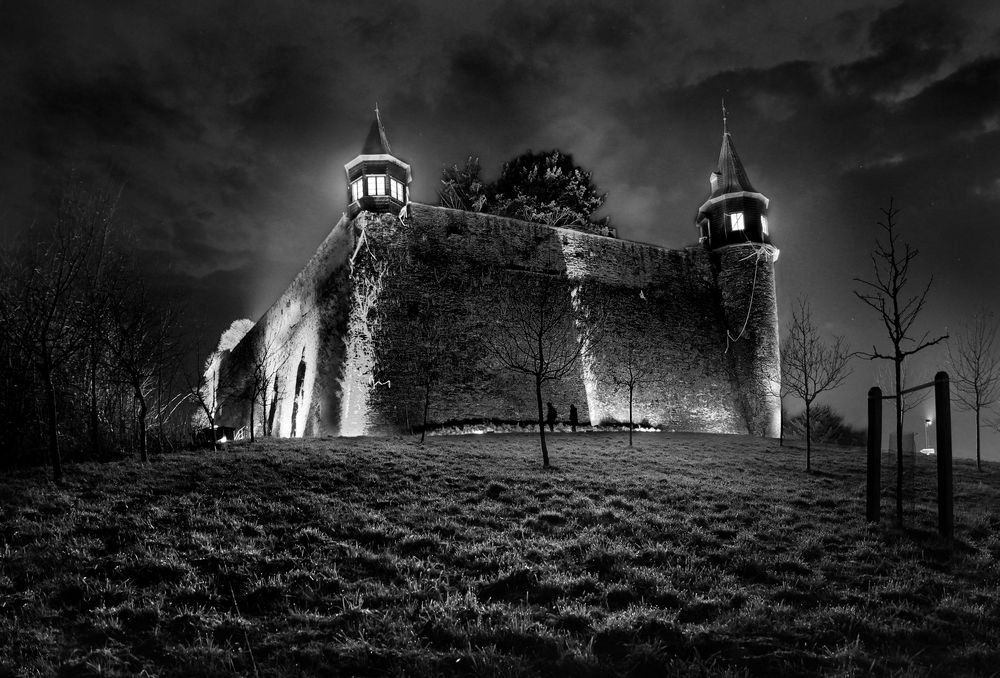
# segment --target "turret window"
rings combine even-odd
[[[761,218],[761,225],[763,234],[767,235],[769,234],[768,227],[768,222],[767,217],[762,215]]]
[[[351,193],[352,201],[358,201],[363,195],[362,191],[363,183],[360,178],[351,183]]]
[[[404,188],[402,183],[394,178],[390,178],[390,191],[391,197],[401,202],[405,202],[404,197]]]
[[[744,231],[744,214],[741,212],[737,212],[726,215],[731,231]]]
[[[386,195],[385,176],[379,175],[367,176],[367,192],[368,196]]]

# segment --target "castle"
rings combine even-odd
[[[699,243],[678,251],[589,232],[416,203],[410,200],[411,167],[393,153],[377,113],[359,155],[345,165],[348,208],[292,283],[233,350],[213,355],[205,374],[204,398],[216,411],[216,423],[280,436],[361,435],[415,430],[426,418],[430,427],[448,423],[537,422],[534,378],[504,369],[492,349],[499,322],[493,312],[520,294],[518,281],[544,275],[560,281],[568,331],[587,332],[589,323],[601,322],[603,339],[589,342],[566,374],[545,383],[543,396],[565,415],[574,403],[582,423],[628,422],[629,395],[611,376],[621,364],[623,345],[648,357],[651,367],[630,394],[634,421],[671,430],[778,436],[780,368],[774,266],[779,251],[771,244],[767,215],[769,199],[754,189],[725,128],[717,169],[710,176],[710,194],[696,213]],[[418,366],[425,366],[427,326],[432,319],[436,338],[434,390]]]

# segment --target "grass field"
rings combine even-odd
[[[909,530],[864,524],[864,451],[824,448],[814,451],[814,474],[804,473],[804,451],[746,437],[641,433],[630,450],[623,432],[551,436],[552,470],[542,472],[535,435],[431,437],[422,447],[409,439],[336,439],[274,442],[159,458],[155,462],[70,465],[64,487],[48,484],[41,469],[16,473],[0,483],[0,675],[350,675],[997,675],[1000,670],[1000,466],[955,462],[956,543],[952,550],[935,537],[934,462],[920,461]]]

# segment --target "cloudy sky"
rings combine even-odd
[[[733,138],[756,188],[771,197],[771,234],[782,252],[777,268],[780,315],[785,320],[797,295],[808,297],[826,332],[845,334],[856,348],[885,347],[876,315],[853,297],[854,278],[869,276],[879,208],[895,196],[903,238],[919,249],[913,284],[935,279],[919,332],[956,332],[968,315],[984,304],[1000,314],[1000,4],[989,2],[907,3],[849,0],[744,2],[601,2],[584,0],[513,2],[316,2],[0,1],[0,222],[4,237],[45,215],[46,198],[71,169],[124,182],[122,218],[134,235],[138,254],[167,295],[184,295],[211,343],[234,317],[258,317],[274,301],[345,209],[344,164],[359,152],[377,100],[394,150],[414,167],[413,199],[433,204],[440,168],[478,154],[489,179],[504,160],[526,150],[563,149],[593,173],[620,236],[674,248],[696,240],[693,216],[706,195],[721,141],[720,101],[725,98]],[[863,424],[864,398],[877,366],[857,361],[852,380],[829,400],[853,422]],[[931,351],[911,367],[914,382],[945,366],[943,351]],[[999,437],[987,436],[995,460]],[[956,412],[956,426],[969,428],[964,415]]]

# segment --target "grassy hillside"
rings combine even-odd
[[[802,449],[779,448],[774,442],[735,436],[640,434],[630,450],[622,433],[552,436],[553,470],[542,473],[534,435],[433,437],[422,447],[407,439],[294,441],[161,458],[144,467],[136,463],[69,466],[66,487],[48,485],[39,469],[0,480],[0,665],[23,675],[367,675],[646,675],[710,673],[714,675],[902,674],[985,675],[1000,670],[1000,503],[1000,469],[989,463],[981,475],[967,462],[956,462],[956,546],[953,552],[936,539],[933,462],[920,461],[910,531],[864,524],[864,451],[820,448],[814,455],[815,474],[805,474]]]

